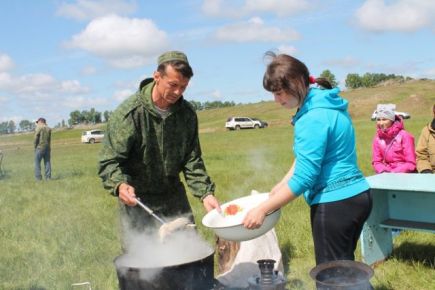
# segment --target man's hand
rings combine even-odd
[[[207,212],[212,211],[210,210],[215,209],[219,212],[221,212],[221,209],[218,200],[216,199],[214,195],[211,194],[207,196],[203,199],[203,204]]]
[[[125,204],[131,206],[135,206],[136,204],[136,198],[135,191],[134,187],[131,186],[125,183],[121,183],[119,187],[118,188],[118,195],[120,200]]]

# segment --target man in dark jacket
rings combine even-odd
[[[35,131],[34,143],[35,153],[35,177],[37,181],[42,180],[41,167],[41,160],[44,160],[45,175],[45,179],[47,180],[51,179],[51,160],[50,162],[51,156],[51,129],[47,126],[45,118],[40,117],[36,122],[37,125]]]
[[[147,213],[142,209],[136,206],[136,197],[155,211],[159,216],[170,217],[192,214],[184,186],[179,176],[182,171],[186,182],[193,194],[200,199],[208,212],[214,208],[220,209],[219,204],[214,195],[215,186],[208,175],[201,154],[201,150],[198,135],[198,122],[196,113],[191,105],[183,99],[183,93],[187,87],[193,72],[184,53],[176,51],[171,51],[163,54],[158,58],[158,67],[151,78],[142,81],[138,91],[122,103],[111,115],[99,160],[99,175],[102,179],[104,187],[121,200],[121,210],[125,212],[128,222],[128,226],[141,230],[151,226],[152,221]]]

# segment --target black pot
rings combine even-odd
[[[320,264],[318,265],[310,271],[310,275],[316,282],[317,289],[340,290],[368,290],[373,289],[369,281],[373,274],[373,270],[367,265],[363,263],[349,260],[338,260]]]
[[[198,260],[188,261],[182,264],[165,266],[161,268],[129,267],[118,263],[122,256],[117,257],[114,261],[118,276],[119,286],[121,290],[151,290],[155,289],[170,290],[204,290],[213,289],[214,285],[214,252],[212,249],[210,254]]]

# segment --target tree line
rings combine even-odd
[[[394,74],[374,73],[366,73],[362,75],[351,73],[346,76],[345,83],[346,88],[352,89],[373,87],[383,82],[390,80],[401,82],[411,80],[412,78]],[[112,112],[113,111],[108,111],[100,112],[92,108],[89,110],[76,110],[70,113],[70,117],[66,123],[64,120],[54,126],[54,128],[59,128],[70,127],[81,124],[96,124],[108,121]],[[0,122],[0,134],[9,134],[14,133],[17,131],[33,131],[37,127],[35,123],[28,120],[19,121],[18,128],[14,120]],[[232,101],[224,101],[226,102],[217,101],[207,102],[191,101],[190,102],[197,111],[234,106],[238,105]],[[318,76],[328,79],[334,88],[338,83],[335,76],[330,70],[325,70]]]
[[[402,82],[412,80],[412,78],[399,75],[392,74],[374,73],[367,73],[360,75],[352,73],[354,74],[348,74],[346,78],[345,83],[346,88],[350,89],[354,89],[363,87],[366,88],[373,87],[381,83],[389,80],[393,80],[398,82]]]
[[[112,111],[99,112],[94,107],[89,110],[83,110],[81,111],[77,110],[70,112],[68,121],[63,120],[54,126],[54,128],[62,128],[71,127],[75,125],[88,124],[96,124],[106,122],[109,120]],[[10,134],[18,132],[27,132],[34,131],[36,127],[36,123],[28,120],[24,120],[20,121],[18,125],[12,120],[8,121],[2,122],[0,124],[0,134]],[[233,102],[222,102],[218,101],[210,102],[205,102],[189,101],[196,110],[205,110],[215,108],[227,107],[237,105]]]

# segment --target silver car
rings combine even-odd
[[[101,142],[103,140],[104,136],[104,131],[102,130],[97,129],[93,130],[85,131],[82,133],[81,139],[81,142],[84,143],[88,143],[93,144],[97,142]]]

